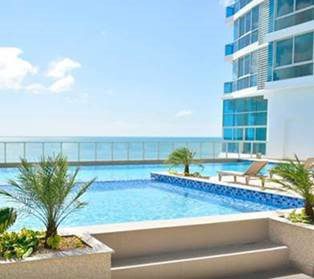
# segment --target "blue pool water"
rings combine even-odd
[[[160,220],[193,217],[232,214],[244,212],[252,212],[273,210],[279,207],[274,206],[260,202],[256,202],[208,192],[174,184],[160,182],[152,180],[135,180],[131,181],[117,181],[99,182],[94,184],[84,197],[84,199],[89,205],[65,221],[62,226],[68,227],[127,222],[150,220]],[[23,215],[19,215],[17,222],[13,229],[18,229],[25,226],[33,228],[40,228],[42,227],[38,221],[31,217]],[[4,199],[0,197],[0,203],[5,203]]]
[[[260,202],[244,201],[243,200],[207,192],[195,189],[182,187],[169,183],[164,183],[150,180],[150,176],[151,172],[163,172],[168,170],[170,166],[154,164],[156,165],[119,165],[97,166],[85,166],[80,168],[79,181],[86,181],[92,178],[96,177],[97,181],[86,194],[83,199],[88,202],[88,206],[69,218],[63,225],[66,227],[139,221],[150,220],[158,220],[193,217],[219,215],[269,210],[273,210],[277,207]],[[244,171],[251,163],[247,161],[240,162],[216,163],[208,163],[204,164],[202,169],[196,166],[192,167],[192,171],[202,171],[202,175],[215,176],[219,170],[229,170]],[[33,218],[24,214],[19,214],[18,219],[13,229],[18,229],[25,226],[37,229],[41,227],[40,223]],[[6,187],[8,178],[15,178],[18,173],[17,168],[7,168],[5,169],[0,169],[0,183],[1,187]],[[0,206],[6,205],[7,201],[2,197],[0,197]],[[269,165],[262,171],[265,173],[273,166]]]
[[[96,177],[97,181],[120,180],[148,179],[150,178],[150,172],[164,172],[169,170],[169,166],[162,164],[138,165],[113,165],[91,166],[84,166],[80,167],[80,171],[78,179],[82,181],[86,181]],[[237,162],[209,163],[203,164],[203,170],[197,166],[192,167],[191,171],[198,171],[207,176],[213,176],[217,175],[217,171],[222,170],[245,171],[251,163],[248,161],[241,161]],[[15,168],[4,168],[0,170],[0,184],[5,185],[8,179],[15,178],[19,171]],[[272,164],[268,164],[263,171],[265,174],[268,170],[274,166]],[[180,172],[180,167],[176,169]]]

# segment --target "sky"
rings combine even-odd
[[[221,136],[222,101],[223,83],[231,78],[231,66],[224,61],[224,45],[231,40],[230,31],[225,24],[224,7],[220,0],[56,0],[52,1],[32,0],[5,0],[1,2],[0,17],[0,98],[1,102],[0,119],[0,136]]]

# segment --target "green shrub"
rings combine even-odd
[[[0,235],[0,254],[3,258],[7,259],[23,259],[29,256],[38,249],[39,243],[40,245],[40,241],[45,235],[41,232],[24,229],[20,230],[22,231],[16,232],[5,232]]]
[[[50,237],[47,239],[47,244],[48,244],[50,248],[55,250],[59,249],[62,237],[59,235],[55,235]]]
[[[288,219],[293,223],[301,223],[310,224],[314,222],[306,215],[304,208],[300,213],[297,213],[296,210],[294,210],[289,214]]]
[[[17,216],[17,215],[16,211],[12,208],[0,208],[0,233],[2,233],[8,229],[11,226],[15,223]]]

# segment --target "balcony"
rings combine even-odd
[[[226,18],[232,17],[233,16],[235,12],[234,11],[234,6],[230,6],[226,7]]]
[[[224,85],[224,94],[231,94],[233,91],[233,82],[231,81],[229,82],[225,82]]]
[[[253,0],[237,0],[233,5],[226,7],[226,18],[228,18],[232,16],[236,13],[241,9],[251,2]]]
[[[234,52],[234,44],[232,43],[228,43],[230,44],[226,44],[225,47],[225,56],[229,56],[233,54]]]

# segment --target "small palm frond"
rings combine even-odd
[[[8,229],[11,226],[15,223],[17,216],[16,211],[12,208],[0,208],[0,233],[2,233]]]

